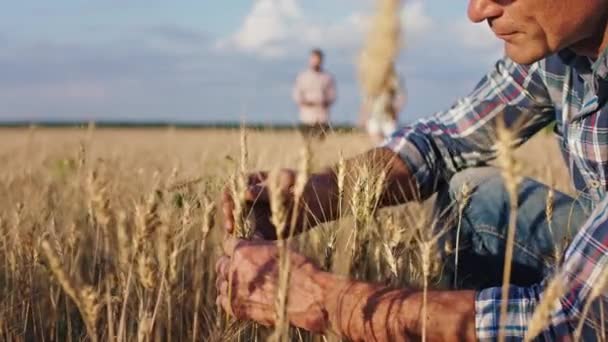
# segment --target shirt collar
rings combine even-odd
[[[587,57],[578,55],[569,49],[564,49],[558,53],[559,56],[565,64],[571,66],[581,74],[589,74],[601,79],[608,80],[608,48],[606,48],[596,61],[592,61]]]

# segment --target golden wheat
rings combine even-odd
[[[505,340],[508,304],[508,298],[510,283],[513,253],[515,241],[516,225],[518,205],[518,187],[521,181],[520,168],[521,166],[515,157],[513,152],[516,139],[514,129],[506,127],[502,119],[499,118],[497,128],[497,141],[496,146],[498,155],[497,159],[508,195],[510,204],[507,236],[506,241],[501,299],[501,306],[498,338],[501,342]]]
[[[301,139],[292,132],[269,132],[247,131],[247,158],[242,158],[241,130],[176,130],[171,133],[171,160],[163,151],[169,150],[164,130],[106,130],[92,127],[88,130],[53,130],[41,128],[3,131],[0,135],[0,156],[7,155],[5,166],[0,173],[0,224],[0,324],[0,340],[80,340],[95,334],[100,341],[162,340],[265,341],[274,330],[233,321],[226,323],[215,305],[215,264],[223,231],[216,201],[230,173],[244,174],[250,169],[276,170],[299,163],[303,174],[312,174],[314,165],[332,165],[337,159],[336,179],[339,186],[339,211],[348,217],[293,239],[293,246],[307,246],[302,251],[327,268],[340,272],[353,264],[353,227],[358,227],[357,254],[363,256],[351,270],[359,279],[386,282],[398,287],[430,288],[438,271],[438,240],[425,238],[431,213],[423,203],[378,210],[379,193],[387,170],[361,165],[347,165],[346,159],[371,147],[356,133],[338,133],[328,136],[323,145],[308,156],[300,149]],[[516,156],[525,167],[521,173],[536,176],[538,161],[527,153]],[[324,341],[324,337],[293,330],[282,334],[295,341]],[[531,142],[529,149],[547,151],[557,159],[560,150],[550,148],[544,136]],[[568,191],[567,178],[556,178],[557,189]],[[306,191],[303,177],[298,184],[298,192]],[[274,207],[272,218],[281,220]],[[243,170],[241,159],[248,159]]]

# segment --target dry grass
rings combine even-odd
[[[370,148],[362,134],[333,134],[308,156],[298,135],[293,132],[266,132],[248,131],[245,137],[236,130],[98,130],[84,129],[2,129],[0,133],[0,227],[0,340],[82,340],[86,335],[91,340],[109,341],[152,340],[265,340],[273,332],[256,326],[227,320],[215,305],[214,264],[220,249],[218,242],[222,231],[214,202],[224,185],[243,186],[240,179],[248,170],[271,170],[298,165],[305,175],[317,167],[333,164]],[[420,203],[387,210],[376,210],[379,190],[383,182],[382,171],[363,165],[357,175],[340,174],[338,178],[342,185],[349,176],[359,189],[345,195],[344,206],[354,210],[352,217],[322,227],[297,239],[303,250],[324,267],[362,279],[427,289],[442,267],[434,237],[423,234],[432,223],[428,207]],[[524,154],[515,154],[522,166],[521,174],[547,180],[546,163],[535,160],[533,150],[549,154],[553,180],[559,189],[569,191],[567,177],[557,149],[543,134],[529,143]],[[322,339],[293,329],[280,331],[278,336],[307,341]],[[276,306],[281,309],[287,302],[284,282]],[[273,213],[283,210],[275,205]]]

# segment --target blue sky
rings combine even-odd
[[[338,83],[339,99],[332,112],[334,122],[355,122],[360,98],[354,70],[354,61],[364,36],[365,24],[373,4],[371,0],[185,0],[172,2],[156,0],[63,0],[44,2],[23,0],[6,3],[0,17],[0,120],[102,120],[238,121],[242,118],[249,122],[296,122],[297,114],[289,96],[293,80],[304,64],[310,47],[319,46],[327,52],[327,67],[335,76]],[[474,25],[466,21],[466,0],[408,0],[401,14],[405,29],[405,46],[397,65],[408,88],[409,101],[402,115],[402,121],[406,122],[448,107],[458,97],[466,94],[500,56],[502,47],[484,24]]]

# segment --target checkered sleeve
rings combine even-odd
[[[494,158],[496,136],[495,132],[496,118],[503,117],[508,128],[517,122],[519,129],[515,143],[520,144],[549,123],[554,120],[554,108],[543,79],[542,62],[527,66],[518,65],[506,57],[497,62],[493,70],[484,77],[470,94],[459,101],[448,110],[436,114],[427,119],[420,120],[397,131],[384,145],[398,153],[413,173],[416,182],[415,186],[421,199],[426,199],[433,193],[439,180],[449,180],[453,174],[468,167],[479,166]]]
[[[566,252],[564,262],[558,274],[559,279],[563,279],[565,290],[553,307],[548,324],[536,340],[551,341],[573,340],[575,332],[580,322],[584,320],[581,331],[582,340],[595,339],[597,333],[606,335],[606,320],[604,310],[608,305],[608,200],[607,197],[596,209],[569,246]],[[511,286],[509,290],[508,310],[505,329],[508,340],[523,340],[535,309],[543,297],[543,290],[548,280],[541,284],[527,288]],[[492,341],[497,339],[499,331],[501,288],[497,287],[478,291],[476,302],[476,328],[477,338],[482,341]]]

